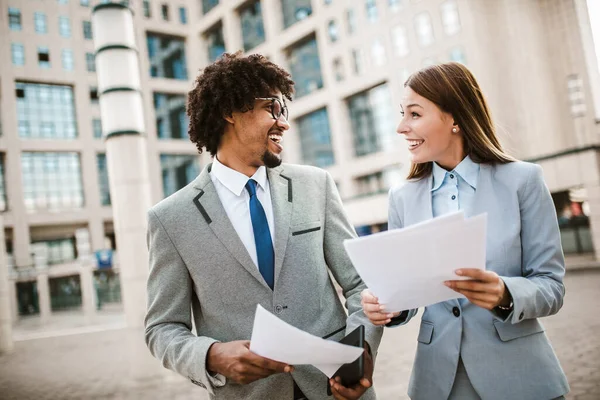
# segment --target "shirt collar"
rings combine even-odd
[[[451,172],[452,172],[458,175],[468,184],[475,189],[477,188],[478,175],[480,168],[479,164],[472,161],[470,157],[466,156]],[[434,162],[433,165],[433,186],[431,190],[432,192],[440,188],[444,181],[447,171]]]
[[[267,178],[266,167],[264,166],[259,167],[255,174],[250,178],[243,174],[220,163],[216,156],[214,156],[211,173],[230,191],[237,196],[240,196],[245,188],[245,186],[249,179],[254,179],[262,189],[266,191]]]

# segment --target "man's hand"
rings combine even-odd
[[[378,298],[373,295],[368,289],[364,289],[361,293],[361,305],[362,305],[364,314],[367,316],[371,323],[378,326],[388,324],[391,320],[391,318],[397,317],[401,312],[393,313],[389,313],[385,312],[385,306],[378,303]]]
[[[360,398],[368,388],[372,386],[373,365],[373,361],[368,348],[369,345],[365,341],[365,350],[364,374],[359,382],[351,387],[342,386],[340,377],[336,377],[335,379],[330,379],[329,381],[334,398],[338,400],[354,400]]]
[[[293,367],[289,365],[271,360],[252,353],[249,349],[250,341],[233,341],[224,343],[215,342],[210,348],[207,355],[207,368],[209,372],[218,373],[239,384],[247,384],[274,374],[293,372]]]
[[[471,280],[454,280],[443,282],[446,286],[461,294],[465,295],[470,302],[480,307],[490,310],[494,309],[497,305],[505,306],[509,306],[511,301],[511,296],[502,279],[494,271],[485,271],[477,269],[460,269],[455,271],[457,275],[472,278]]]

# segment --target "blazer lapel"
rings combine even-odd
[[[193,201],[196,207],[206,221],[213,232],[230,253],[252,276],[258,280],[268,289],[270,289],[254,263],[230,221],[213,184],[209,174],[212,164],[210,164],[201,172],[194,185],[198,190],[198,194],[194,197]]]
[[[267,169],[275,224],[275,235],[274,242],[275,262],[274,281],[276,285],[282,267],[289,236],[290,225],[293,203],[292,179],[284,175],[282,166],[272,169]]]

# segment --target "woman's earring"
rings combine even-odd
[[[458,131],[458,130],[455,126],[453,129],[452,127],[452,132],[455,133],[459,132]]]

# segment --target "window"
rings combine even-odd
[[[83,27],[83,34],[85,39],[87,40],[91,40],[92,38],[92,26],[90,21],[83,21],[82,25]]]
[[[143,0],[143,4],[142,2],[143,8],[143,13],[144,17],[149,18],[151,17],[151,9],[150,0]]]
[[[23,138],[56,139],[73,139],[77,137],[75,110],[72,87],[63,85],[53,85],[16,82],[17,115],[19,136]]]
[[[208,56],[209,62],[213,62],[219,58],[225,51],[225,44],[223,34],[223,28],[221,24],[219,24],[207,32],[205,36],[207,41],[208,51]]]
[[[390,166],[381,171],[356,178],[355,180],[357,187],[357,191],[359,196],[373,195],[386,193],[393,185],[403,181],[403,177],[401,173],[401,169],[397,166]]]
[[[567,82],[568,98],[572,117],[576,118],[585,116],[587,109],[586,104],[585,93],[583,87],[583,81],[578,74],[572,74],[567,76]]]
[[[111,205],[111,200],[110,196],[109,183],[107,163],[106,154],[97,154],[97,160],[98,178],[100,194],[100,199],[101,205],[106,206]]]
[[[161,7],[161,11],[162,19],[166,21],[169,21],[169,8],[168,4],[162,4]]]
[[[347,103],[350,115],[355,154],[357,156],[361,156],[381,151],[386,151],[393,148],[393,141],[395,133],[394,120],[394,111],[391,99],[391,95],[387,83],[385,83],[371,89],[348,98]]]
[[[169,196],[185,186],[193,180],[199,173],[199,167],[198,158],[193,155],[183,155],[161,154],[160,159],[162,174],[164,198],[165,197]]]
[[[90,3],[90,1],[88,0],[80,0],[80,5],[85,7],[89,7]]]
[[[179,7],[179,16],[181,24],[187,24],[187,15],[185,7]]]
[[[6,211],[8,209],[7,204],[7,198],[5,180],[5,157],[4,153],[0,153],[0,212]]]
[[[33,253],[47,256],[48,265],[63,264],[72,261],[76,259],[76,248],[75,237],[70,238],[38,241],[31,242],[31,252]]]
[[[219,0],[202,0],[202,10],[205,15],[207,13],[219,4]]]
[[[426,11],[416,15],[415,20],[415,24],[417,37],[419,44],[423,47],[431,45],[434,41],[433,28],[430,15]]]
[[[25,61],[25,57],[24,46],[25,45],[14,43],[11,44],[11,49],[12,61],[13,65],[24,65]]]
[[[409,54],[409,47],[406,27],[399,25],[392,28],[392,42],[395,50],[396,56],[403,57]]]
[[[8,8],[9,18],[9,26],[10,30],[14,30],[19,31],[22,29],[21,18],[21,13],[19,9],[11,7]]]
[[[296,23],[309,17],[312,13],[312,8],[310,0],[281,0],[283,16],[284,28],[287,28]]]
[[[333,67],[336,80],[337,81],[339,82],[344,80],[344,73],[343,64],[341,58],[337,57],[339,58],[334,59],[333,63]]]
[[[61,4],[68,4],[68,0],[58,0],[58,3]]]
[[[187,73],[185,53],[185,43],[183,39],[169,36],[151,33],[147,33],[147,43],[150,65],[150,75],[153,77],[187,80]]]
[[[288,64],[290,67],[292,77],[295,82],[295,88],[297,97],[301,97],[305,95],[313,92],[323,87],[323,83],[317,44],[316,39],[313,38],[305,42],[292,47],[288,55]]]
[[[394,13],[396,13],[400,11],[403,8],[405,0],[388,0],[389,9]]]
[[[50,64],[49,49],[46,47],[38,47],[38,63],[41,68],[48,69],[50,68]]]
[[[102,138],[103,134],[102,133],[102,126],[101,119],[97,118],[93,118],[92,121],[93,137],[97,139]]]
[[[461,28],[459,15],[458,11],[458,7],[455,0],[447,0],[446,2],[442,3],[441,7],[442,21],[443,28],[446,35],[451,35],[455,34],[459,32]]]
[[[61,36],[67,38],[71,37],[71,30],[69,18],[65,16],[61,16],[60,18],[59,16],[59,32]]]
[[[297,127],[301,142],[301,146],[303,161],[306,164],[321,167],[327,167],[335,163],[331,140],[330,127],[328,117],[327,109],[323,108],[306,115],[297,119]]]
[[[79,208],[84,206],[83,188],[79,154],[72,152],[22,152],[21,157],[22,178],[25,208],[30,211],[43,210],[55,210]]]
[[[337,41],[338,39],[338,31],[337,26],[335,20],[330,20],[328,24],[328,33],[330,40],[332,43]]]
[[[265,35],[261,5],[261,1],[255,1],[249,4],[240,11],[240,20],[242,31],[244,50],[247,51],[265,42]]]
[[[72,71],[74,69],[74,65],[73,52],[71,49],[63,49],[61,54],[63,69],[68,71]]]
[[[353,9],[348,9],[346,13],[346,17],[348,33],[351,35],[356,31],[356,19],[355,14]]]
[[[594,254],[594,249],[593,236],[590,227],[590,194],[586,188],[582,187],[573,187],[568,190],[557,192],[551,194],[556,211],[560,233],[562,249],[565,254]]]
[[[461,46],[457,46],[453,48],[452,48],[450,52],[450,60],[464,64],[466,64],[466,58],[463,50]]]
[[[35,12],[34,15],[34,21],[35,31],[36,33],[45,34],[47,33],[47,21],[46,16],[44,13],[40,12]]]
[[[373,62],[375,66],[383,66],[386,62],[386,52],[385,47],[381,39],[377,38],[373,42],[371,49],[371,55]]]
[[[362,49],[352,49],[353,68],[355,75],[361,75],[364,71],[364,58]]]
[[[187,138],[188,119],[186,113],[186,99],[184,95],[158,93],[154,93],[154,104],[156,120],[157,136],[161,139],[183,139]]]
[[[375,0],[366,0],[367,19],[371,22],[376,22],[378,19],[378,14],[377,5]]]
[[[93,87],[89,89],[90,100],[92,104],[96,104],[99,102],[98,91],[96,87]]]
[[[95,57],[94,53],[89,53],[89,52],[85,54],[86,62],[86,68],[88,72],[95,72],[96,70],[95,61]]]

